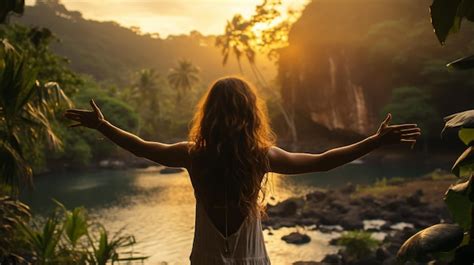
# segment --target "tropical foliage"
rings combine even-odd
[[[373,238],[371,233],[366,231],[349,231],[343,233],[336,243],[341,246],[345,247],[346,252],[349,256],[349,262],[359,260],[365,257],[371,253],[374,249],[380,245],[380,241]]]
[[[446,124],[443,131],[450,130],[457,130],[460,140],[464,142],[468,147],[460,156],[454,164],[452,168],[452,172],[461,179],[458,182],[450,186],[445,195],[444,200],[456,224],[438,224],[427,228],[414,235],[405,242],[398,252],[398,256],[400,260],[405,261],[413,259],[419,261],[426,260],[428,256],[441,252],[450,252],[454,258],[453,264],[470,264],[474,261],[474,257],[470,254],[474,248],[474,228],[473,224],[474,208],[474,201],[473,176],[474,162],[472,148],[474,141],[474,135],[472,127],[474,127],[474,114],[473,110],[451,115],[445,118]]]
[[[1,136],[0,145],[0,172],[1,183],[11,185],[15,190],[21,184],[31,183],[32,172],[24,153],[24,146],[32,147],[30,151],[37,147],[37,143],[44,139],[52,147],[60,148],[61,142],[54,130],[50,120],[54,117],[55,110],[63,104],[70,105],[71,103],[58,84],[53,82],[43,83],[37,79],[37,72],[28,66],[28,62],[7,40],[3,40],[0,49],[2,55],[0,73],[0,132]]]
[[[448,35],[459,32],[462,22],[467,19],[469,21],[474,22],[474,0],[461,0],[457,1],[441,0],[434,0],[432,4],[430,9],[431,13],[431,19],[433,26],[434,30],[439,41],[444,44],[448,36]]]
[[[179,60],[177,66],[171,68],[169,73],[167,77],[169,82],[173,88],[175,88],[177,92],[177,101],[180,102],[183,94],[188,91],[192,89],[192,88],[199,79],[199,68],[193,65],[191,61],[185,60]]]
[[[147,258],[143,256],[135,256],[137,253],[127,249],[135,244],[135,240],[133,236],[129,235],[124,235],[120,230],[111,237],[109,232],[100,224],[91,223],[87,215],[87,211],[83,207],[76,208],[71,211],[66,209],[62,204],[55,202],[59,205],[52,214],[39,224],[36,221],[30,224],[17,218],[22,215],[15,214],[12,220],[19,220],[15,225],[16,231],[16,237],[15,245],[7,251],[1,253],[4,260],[9,259],[17,262],[22,261],[34,262],[36,264],[87,264],[104,265],[110,262],[123,261],[143,260]],[[25,218],[29,217],[29,209],[23,205],[22,212]],[[127,250],[124,255],[121,251]]]

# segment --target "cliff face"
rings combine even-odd
[[[438,60],[437,68],[441,69],[445,64],[438,61],[456,55],[456,46],[443,49],[436,40],[430,24],[429,11],[430,1],[394,0],[314,0],[307,7],[292,29],[289,38],[290,45],[281,51],[279,63],[279,79],[285,104],[295,109],[297,113],[331,130],[340,129],[363,134],[374,130],[381,115],[381,109],[390,98],[391,90],[395,87],[408,84],[423,85],[423,74],[428,62]]]

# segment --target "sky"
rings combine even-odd
[[[234,14],[239,13],[245,16],[250,16],[254,10],[256,5],[260,4],[263,0],[62,0],[61,2],[70,10],[76,10],[81,12],[85,18],[103,21],[115,21],[124,26],[129,27],[136,26],[140,27],[142,32],[149,33],[159,33],[160,36],[165,37],[171,34],[175,35],[184,33],[188,33],[193,30],[197,30],[204,34],[221,34],[224,30],[225,24],[228,19],[231,19]],[[300,9],[308,0],[283,0],[284,5],[288,7]],[[26,5],[33,5],[36,0],[26,0]]]

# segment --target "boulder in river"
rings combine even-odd
[[[312,240],[311,239],[308,235],[299,233],[300,232],[293,232],[289,234],[282,237],[281,239],[288,243],[293,244],[303,244],[308,243]]]
[[[296,214],[299,208],[301,208],[304,204],[304,200],[301,198],[290,198],[273,206],[269,205],[267,209],[267,213],[271,216],[276,216],[285,217],[292,216]]]

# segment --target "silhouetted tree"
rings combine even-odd
[[[177,102],[181,101],[182,94],[183,94],[187,91],[191,90],[193,86],[199,79],[199,75],[198,75],[200,71],[198,67],[197,67],[188,60],[183,59],[178,61],[178,63],[175,67],[171,68],[169,73],[167,77],[168,77],[168,81],[172,87],[176,90],[177,94]]]

